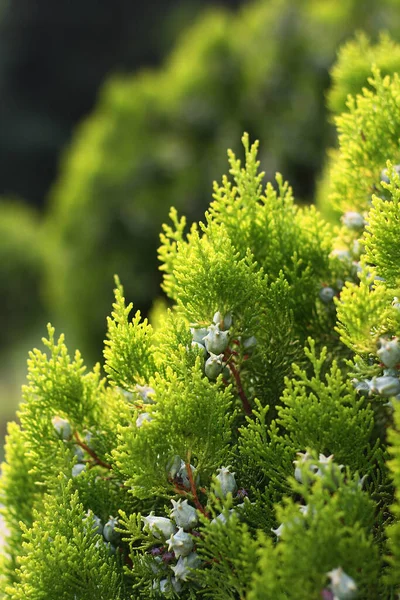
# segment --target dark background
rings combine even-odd
[[[204,7],[212,5],[238,7],[244,0],[154,0],[148,3],[131,0],[32,0],[11,0],[0,5],[0,195],[18,196],[31,203],[42,207],[50,185],[56,176],[59,152],[70,139],[74,126],[93,109],[99,87],[108,74],[118,72],[132,72],[142,67],[159,65],[164,55],[169,51],[181,29],[190,24]]]

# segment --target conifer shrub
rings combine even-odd
[[[98,366],[88,373],[79,352],[70,357],[64,341],[49,325],[43,351],[35,349],[30,355],[28,381],[19,413],[20,425],[10,424],[2,482],[5,521],[8,528],[2,574],[3,593],[9,598],[252,598],[331,598],[380,597],[395,585],[395,567],[386,574],[387,524],[394,547],[391,555],[396,561],[396,530],[389,509],[395,498],[387,466],[386,429],[393,407],[389,400],[400,393],[396,367],[400,354],[395,335],[399,312],[385,283],[371,284],[368,268],[360,286],[345,261],[334,252],[335,234],[312,207],[296,208],[289,185],[279,176],[264,189],[256,150],[244,135],[245,165],[230,152],[230,176],[214,187],[214,199],[203,222],[184,233],[186,221],[171,210],[172,224],[164,227],[160,251],[165,291],[175,304],[156,331],[137,313],[130,320],[131,304],[126,305],[121,284],[116,279],[115,300],[104,351],[106,379]],[[375,233],[381,226],[378,207],[367,236],[368,257],[376,251]],[[394,198],[382,206],[396,208],[399,180],[392,168],[387,189]],[[335,334],[335,298],[341,293],[338,328]],[[373,321],[374,329],[364,328],[353,312]],[[382,308],[381,313],[364,310],[370,305]],[[357,370],[357,385],[348,372]],[[358,294],[355,304],[348,298]],[[347,347],[356,353],[351,359]]]
[[[187,215],[190,222],[201,218],[209,202],[210,183],[223,172],[226,147],[238,152],[243,130],[261,141],[261,160],[269,181],[278,170],[291,184],[299,200],[312,200],[314,179],[322,167],[325,147],[333,143],[333,131],[326,119],[324,94],[329,84],[328,71],[334,60],[338,45],[360,28],[375,38],[379,30],[388,29],[396,36],[400,31],[400,14],[398,3],[390,0],[364,2],[362,11],[358,0],[339,2],[335,0],[260,0],[242,8],[237,16],[219,9],[209,12],[184,33],[162,69],[131,76],[114,77],[105,84],[94,112],[80,127],[62,163],[60,175],[51,195],[47,223],[47,239],[54,239],[53,250],[48,253],[47,289],[55,322],[68,330],[88,358],[98,357],[106,328],[106,319],[112,299],[112,278],[116,271],[121,276],[128,297],[133,299],[136,306],[146,313],[159,288],[156,259],[157,237],[171,205]],[[361,77],[358,88],[349,91],[360,91],[364,81]]]
[[[102,366],[87,371],[80,353],[69,354],[64,339],[49,324],[43,350],[32,350],[18,424],[10,423],[0,494],[8,533],[5,543],[0,582],[6,599],[64,599],[209,598],[225,600],[363,600],[393,600],[400,592],[400,406],[400,263],[399,259],[400,181],[396,136],[400,121],[399,75],[384,76],[374,67],[370,88],[351,100],[340,120],[340,160],[331,172],[331,198],[342,211],[341,225],[333,228],[313,207],[296,207],[290,187],[279,174],[265,185],[257,156],[258,146],[243,135],[244,161],[229,152],[229,175],[214,185],[213,199],[203,221],[186,229],[186,219],[172,208],[170,224],[164,225],[159,252],[164,289],[173,307],[158,312],[156,329],[125,301],[123,287],[117,277]]]

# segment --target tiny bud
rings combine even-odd
[[[109,552],[110,555],[115,555],[116,553],[116,547],[112,544],[110,542],[106,542],[106,540],[104,543]]]
[[[218,324],[221,329],[225,330],[229,329],[232,325],[232,313],[227,313],[224,317],[218,310],[214,315],[213,319],[213,323],[217,326]]]
[[[372,390],[371,391],[372,381],[370,380],[366,380],[360,381],[356,379],[353,379],[352,382],[355,389],[359,394],[364,396],[368,396]]]
[[[141,413],[136,420],[136,425],[138,428],[142,427],[145,422],[149,422],[152,421],[152,418],[149,413],[145,412],[143,413]]]
[[[257,340],[255,336],[253,335],[243,341],[243,348],[247,350],[250,350],[256,347],[257,343]]]
[[[297,455],[299,459],[293,461],[295,468],[294,477],[299,483],[303,483],[303,478],[301,466],[305,464],[309,463],[311,456],[308,452],[304,453],[298,451]],[[318,469],[317,465],[309,464],[309,469],[312,473],[316,473]]]
[[[207,350],[210,354],[215,354],[217,355],[223,353],[227,347],[229,343],[229,331],[220,331],[219,325],[210,325],[208,328],[208,332],[204,339],[205,346]]]
[[[191,327],[190,329],[192,336],[193,341],[201,344],[204,345],[204,338],[207,334],[208,333],[207,328],[199,328]]]
[[[224,365],[222,372],[223,379],[227,382],[230,378],[231,376],[231,372],[228,366],[226,365]]]
[[[271,528],[271,531],[279,538],[280,538],[284,529],[285,525],[283,524],[282,524],[277,528],[275,529]]]
[[[159,590],[161,594],[166,594],[168,590],[169,586],[169,582],[167,578],[164,578],[159,581],[155,580],[153,582],[153,590]]]
[[[363,215],[357,212],[352,211],[348,211],[342,216],[341,220],[344,225],[348,228],[354,230],[359,230],[364,227],[366,223]]]
[[[188,555],[189,556],[183,557],[181,555],[177,563],[174,567],[171,567],[177,580],[188,581],[192,569],[198,568],[202,564],[196,552],[193,552]]]
[[[80,475],[85,469],[86,468],[85,464],[77,464],[72,467],[72,477],[76,477]]]
[[[198,342],[192,340],[191,347],[193,350],[197,350],[204,358],[207,354],[207,351],[204,345]]]
[[[182,465],[183,461],[180,456],[176,454],[168,461],[167,465],[167,469],[168,479],[175,479]]]
[[[131,402],[133,399],[133,393],[124,389],[120,387],[117,387],[118,390],[123,396],[127,402]]]
[[[372,391],[384,397],[389,397],[398,395],[400,392],[400,382],[397,377],[385,376],[379,377],[374,377],[372,381],[371,388]]]
[[[307,516],[309,511],[309,506],[307,505],[300,505],[299,507],[299,511],[300,511],[302,515]]]
[[[180,457],[178,455],[174,455],[167,464],[166,471],[167,469],[168,479],[173,480],[175,479],[178,473],[181,468],[182,464],[184,464]]]
[[[193,547],[193,541],[189,533],[184,532],[183,528],[179,527],[178,532],[173,535],[171,535],[168,541],[168,549],[173,551],[177,559],[181,556],[187,556],[191,551]]]
[[[354,580],[350,576],[345,573],[341,567],[335,569],[327,573],[327,574],[331,581],[330,584],[331,591],[333,592],[334,596],[342,600],[350,600],[356,597],[357,590],[357,586]]]
[[[159,574],[162,570],[162,557],[158,555],[157,555],[155,556],[154,556],[153,560],[150,565],[150,567],[152,571],[155,575]]]
[[[94,517],[95,524],[93,528],[96,532],[97,533],[101,535],[103,532],[103,526],[101,522],[101,520],[97,515],[93,515]]]
[[[183,487],[188,490],[190,490],[191,486],[186,465],[183,460],[181,463],[181,467],[178,472],[176,476],[176,481]],[[189,465],[192,472],[193,478],[195,483],[198,483],[198,474],[196,473],[196,469],[193,465]]]
[[[400,348],[397,337],[392,340],[387,340],[381,337],[380,341],[381,347],[377,350],[377,354],[382,363],[388,368],[392,368],[400,362]]]
[[[91,446],[93,435],[89,430],[85,435],[84,437],[86,445],[89,447],[91,447]]]
[[[363,246],[360,240],[359,239],[355,239],[352,246],[352,250],[353,258],[355,259],[360,257],[363,251]]]
[[[182,584],[174,576],[172,577],[171,578],[171,583],[174,591],[178,594],[182,591]]]
[[[97,533],[101,535],[103,531],[103,526],[100,519],[97,515],[93,514],[91,510],[87,510],[84,521],[86,522],[88,518],[89,518],[92,514],[94,521],[92,529],[95,533]]]
[[[222,498],[226,497],[228,493],[233,493],[237,490],[237,486],[236,481],[234,475],[230,470],[231,467],[222,467],[218,470],[218,474],[216,477],[217,481],[219,481],[220,485],[220,490],[216,489],[215,494],[217,497],[221,497],[220,494],[222,494]]]
[[[181,527],[185,530],[189,530],[193,528],[198,522],[198,518],[196,509],[188,504],[188,500],[181,500],[176,501],[172,499],[171,501],[173,506],[173,509],[170,514],[173,519],[178,527]]]
[[[380,176],[382,181],[388,184],[389,182],[390,184],[389,174],[389,170],[386,168],[382,170]],[[400,165],[393,165],[393,168],[396,174],[400,175]]]
[[[325,303],[329,303],[332,301],[336,294],[335,290],[333,288],[326,286],[328,287],[323,287],[319,292],[319,296],[321,300]]]
[[[72,435],[72,429],[70,424],[67,420],[62,418],[58,416],[53,416],[52,423],[54,428],[59,438],[66,441],[70,439]]]
[[[218,515],[213,519],[212,518],[211,524],[215,524],[219,522],[224,525],[227,521],[226,516],[222,513],[221,513]]]
[[[392,303],[392,307],[398,310],[400,309],[400,301],[398,297],[394,297]]]
[[[334,458],[333,454],[326,456],[324,454],[320,453],[319,455],[318,462],[319,467],[315,473],[318,476],[322,476],[326,466],[334,464],[333,463],[333,458]],[[343,469],[343,465],[338,465],[339,470]]]
[[[143,403],[148,404],[154,404],[154,400],[151,396],[155,394],[155,390],[152,387],[148,386],[142,386],[138,384],[135,387],[135,389]]]
[[[158,539],[162,538],[167,539],[176,532],[176,527],[170,519],[163,517],[156,517],[152,512],[146,517],[142,517],[142,521],[144,522],[144,527]]]
[[[206,376],[211,380],[215,380],[222,371],[223,369],[223,354],[216,355],[210,352],[210,356],[207,360],[204,367]]]
[[[74,448],[74,454],[77,458],[78,463],[83,463],[85,455],[83,450],[80,446],[76,445]]]
[[[118,524],[118,519],[110,516],[109,520],[106,523],[103,528],[103,535],[106,541],[116,545],[119,541],[120,535],[115,529]]]

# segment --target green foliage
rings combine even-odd
[[[146,314],[159,289],[156,258],[157,237],[171,205],[188,216],[190,222],[201,218],[208,204],[212,183],[224,170],[224,153],[228,146],[240,152],[239,141],[243,130],[262,140],[261,164],[270,182],[279,170],[292,185],[297,198],[311,200],[315,177],[321,169],[324,158],[323,148],[333,140],[333,130],[326,124],[324,94],[329,83],[328,70],[335,58],[338,45],[361,27],[374,38],[381,29],[400,32],[400,15],[397,4],[391,0],[365,2],[361,11],[358,1],[316,0],[259,0],[243,7],[236,16],[217,8],[204,15],[182,35],[161,69],[128,76],[111,77],[103,87],[95,110],[78,129],[61,165],[60,176],[51,193],[45,228],[52,250],[48,252],[46,288],[50,310],[57,326],[68,333],[88,358],[98,359],[106,328],[105,322],[112,300],[111,287],[114,274],[119,273],[128,297],[133,299],[135,308]],[[283,237],[272,251],[293,254],[296,238]],[[315,228],[315,219],[312,212],[304,216],[303,227]],[[298,288],[304,279],[303,266],[299,265],[300,277]],[[267,195],[268,207],[274,203],[271,190]],[[269,268],[275,262],[265,255]],[[246,238],[239,249],[246,251]],[[306,291],[300,305],[308,297]]]
[[[290,437],[294,448],[301,449],[308,447],[326,455],[333,454],[338,462],[348,465],[352,471],[368,472],[373,463],[374,453],[369,444],[373,423],[373,412],[363,398],[358,398],[353,387],[342,375],[335,360],[327,374],[322,373],[326,359],[326,351],[319,358],[315,354],[314,345],[311,341],[311,348],[305,352],[313,365],[314,373],[313,377],[308,377],[305,372],[296,367],[293,372],[297,379],[288,380],[282,398],[283,406],[278,409],[278,425],[281,431],[285,431],[285,435]]]
[[[340,49],[336,63],[331,71],[332,85],[328,94],[328,106],[332,113],[338,115],[346,110],[346,105],[349,95],[354,97],[361,92],[363,88],[370,86],[371,64],[379,69],[383,77],[399,71],[400,65],[400,46],[384,33],[377,44],[373,44],[369,38],[363,33],[359,33],[354,40],[349,41]]]
[[[218,521],[205,523],[203,536],[198,547],[199,555],[206,563],[210,564],[210,568],[199,573],[200,585],[205,588],[202,598],[214,598],[218,597],[222,600],[228,600],[234,597],[244,597],[257,564],[257,551],[259,547],[258,540],[254,538],[246,523],[241,522],[240,516],[236,513],[230,514],[226,507],[223,513],[227,522]]]
[[[133,493],[139,497],[145,497],[158,493],[170,493],[174,490],[168,478],[168,465],[175,456],[179,456],[188,462],[192,462],[207,480],[219,465],[226,461],[230,454],[230,445],[233,435],[231,430],[234,414],[231,409],[232,399],[229,388],[214,385],[205,378],[199,357],[191,367],[186,356],[187,350],[181,349],[179,360],[178,371],[170,367],[165,370],[162,377],[158,376],[150,382],[155,390],[155,406],[146,407],[152,419],[138,428],[134,423],[120,429],[118,450],[114,452],[114,459],[120,471],[127,479],[127,484],[132,486]]]
[[[388,529],[388,537],[390,552],[388,559],[391,566],[390,575],[390,579],[397,587],[400,583],[399,571],[400,557],[400,525],[399,521],[400,503],[399,505],[400,498],[399,494],[400,486],[400,463],[399,465],[400,453],[399,426],[400,425],[399,406],[396,404],[394,414],[394,428],[391,430],[389,438],[392,445],[391,451],[392,459],[389,463],[392,473],[393,481],[396,491],[395,504],[391,507],[396,520]]]
[[[376,267],[377,274],[384,279],[389,287],[397,289],[400,285],[400,253],[398,241],[398,233],[396,225],[400,217],[400,199],[399,178],[389,161],[388,164],[388,173],[390,173],[391,180],[390,184],[383,183],[383,187],[390,193],[390,202],[385,202],[383,198],[375,197],[373,200],[373,206],[369,213],[368,223],[368,227],[364,238],[366,251],[366,255],[368,262]]]
[[[258,173],[257,144],[249,148],[248,135],[243,138],[246,160],[243,168],[231,152],[229,158],[233,183],[226,176],[221,187],[215,184],[215,199],[206,215],[206,224],[192,227],[185,241],[183,235],[183,222],[172,212],[175,229],[165,227],[159,254],[164,263],[161,268],[165,271],[164,286],[166,293],[176,301],[179,310],[190,322],[209,323],[217,307],[224,314],[231,312],[235,317],[235,325],[232,335],[241,336],[255,335],[260,342],[260,348],[246,370],[257,390],[269,391],[276,403],[282,390],[282,367],[287,372],[289,355],[294,357],[298,351],[298,341],[304,342],[309,333],[315,331],[321,333],[328,323],[334,323],[334,311],[324,310],[316,299],[323,283],[333,280],[332,265],[328,257],[333,245],[333,235],[328,225],[323,223],[314,208],[301,209],[294,206],[291,189],[277,175],[278,191],[270,183],[263,194],[261,182],[265,173]]]
[[[370,80],[372,91],[364,88],[362,95],[350,99],[348,105],[348,111],[337,118],[341,152],[336,163],[331,166],[331,201],[344,211],[349,210],[364,211],[368,209],[372,193],[383,190],[380,182],[382,178],[381,172],[385,168],[387,159],[397,164],[399,155],[398,140],[400,136],[398,97],[399,91],[399,78],[396,73],[391,77],[382,77],[379,70],[375,69]]]
[[[5,590],[9,598],[18,599],[42,599],[61,598],[65,600],[74,600],[84,589],[85,598],[94,600],[100,597],[105,600],[117,600],[127,597],[123,592],[123,586],[117,558],[110,556],[110,552],[97,533],[92,514],[86,517],[77,492],[73,493],[71,480],[66,483],[63,476],[58,477],[59,494],[45,496],[43,508],[40,514],[34,514],[35,520],[32,529],[22,526],[23,536],[23,554],[20,559],[20,565],[17,575],[19,583]]]
[[[20,337],[30,332],[36,319],[43,318],[42,300],[41,295],[44,271],[44,250],[40,233],[40,226],[39,215],[20,201],[0,199],[0,314],[1,338],[0,347],[3,352],[7,344],[16,343]]]
[[[335,118],[339,135],[340,152],[331,153],[326,169],[325,175],[318,194],[318,202],[321,207],[325,207],[328,201],[342,213],[349,210],[366,211],[370,208],[372,194],[387,197],[386,184],[381,182],[387,159],[396,165],[399,161],[398,101],[397,101],[399,84],[397,72],[400,65],[400,47],[385,34],[375,46],[365,35],[361,34],[353,41],[344,46],[340,53],[338,62],[332,71],[333,85],[329,97],[330,108],[337,115],[347,107],[346,111]]]
[[[398,485],[399,427],[398,390],[389,385],[398,382],[398,359],[392,360],[386,349],[396,347],[400,329],[398,305],[398,249],[396,224],[398,220],[399,182],[397,171],[400,115],[398,109],[398,94],[399,80],[396,71],[400,47],[385,37],[377,48],[369,47],[365,38],[359,38],[358,52],[364,48],[364,56],[357,57],[357,44],[344,50],[336,74],[339,84],[347,85],[353,77],[358,77],[362,68],[357,71],[356,65],[365,64],[365,55],[392,75],[383,76],[375,67],[369,82],[371,88],[355,99],[350,97],[348,104],[349,111],[337,119],[340,130],[340,151],[333,155],[329,182],[331,197],[341,209],[364,211],[366,228],[358,232],[360,249],[362,255],[359,285],[348,282],[342,292],[337,307],[338,324],[337,328],[342,340],[355,354],[349,365],[349,374],[354,376],[353,382],[362,397],[370,403],[375,413],[375,426],[378,437],[385,445],[389,440],[392,458],[389,462],[395,494],[390,516],[387,509],[393,492],[385,485],[381,486],[380,523],[386,533],[386,560],[389,566],[384,581],[390,586],[391,594],[399,586],[398,568],[399,546],[398,523]],[[361,134],[362,144],[356,141]]]
[[[371,444],[374,421],[373,409],[366,403],[364,398],[359,398],[350,382],[345,380],[335,361],[327,372],[326,348],[322,351],[321,356],[316,356],[314,342],[310,340],[311,347],[304,350],[313,368],[312,376],[308,375],[306,370],[294,365],[293,370],[294,377],[286,380],[286,385],[281,398],[281,404],[277,408],[277,416],[268,426],[267,409],[262,409],[258,402],[258,410],[253,411],[253,419],[248,419],[248,425],[242,428],[239,444],[241,478],[256,496],[263,484],[268,485],[276,500],[288,491],[287,478],[293,471],[292,465],[297,452],[310,448],[319,453],[326,455],[333,454],[338,462],[348,465],[353,471],[359,471],[365,474],[371,472],[375,468],[380,456],[379,443]]]
[[[86,373],[79,352],[73,359],[69,356],[62,336],[56,341],[54,337],[54,329],[48,326],[49,339],[42,338],[48,353],[35,350],[31,353],[29,361],[28,385],[24,386],[23,395],[24,401],[18,414],[22,428],[11,423],[7,440],[6,458],[8,462],[3,468],[2,487],[2,500],[7,506],[5,521],[10,531],[8,567],[11,578],[14,579],[15,558],[21,553],[21,522],[29,529],[34,521],[34,510],[43,510],[43,493],[54,492],[56,478],[61,472],[64,478],[70,479],[79,446],[85,450],[82,464],[87,465],[86,473],[73,478],[76,487],[81,488],[80,483],[84,478],[86,483],[80,491],[87,508],[93,508],[103,518],[122,507],[124,502],[121,497],[121,489],[116,478],[106,483],[102,476],[104,469],[109,467],[106,461],[116,441],[116,423],[124,423],[129,417],[129,409],[118,391],[105,388],[105,381],[100,379],[99,366],[91,373]],[[67,440],[60,439],[52,422],[55,416],[66,418],[73,428],[75,435]]]
[[[375,352],[379,337],[393,330],[393,324],[396,320],[397,310],[390,304],[394,296],[383,285],[371,285],[371,279],[367,270],[358,287],[353,283],[348,283],[341,293],[341,302],[338,306],[338,330],[344,343],[350,347],[353,351],[363,355]]]
[[[128,322],[128,316],[132,308],[132,303],[125,307],[122,287],[117,279],[117,287],[115,293],[116,299],[112,316],[108,321],[109,330],[104,353],[105,359],[105,369],[111,381],[126,389],[130,390],[135,382],[147,381],[154,372],[155,368],[151,355],[152,345],[152,328],[147,324],[147,320],[141,323],[140,312],[137,312],[132,322]]]
[[[282,532],[275,547],[265,534],[261,534],[258,552],[259,562],[253,576],[252,588],[247,597],[251,600],[259,600],[266,598],[310,600],[320,598],[322,590],[328,588],[328,572],[341,565],[344,571],[358,582],[359,597],[367,599],[382,597],[378,581],[379,555],[372,536],[373,504],[360,489],[358,482],[339,470],[334,464],[330,473],[326,467],[322,477],[309,476],[309,481],[303,484],[293,483],[294,489],[301,498],[302,506],[308,509],[304,512],[299,512],[299,504],[290,499],[277,512],[278,519],[282,524]]]
[[[399,592],[399,478],[400,322],[396,233],[399,178],[389,164],[389,183],[380,187],[391,196],[374,200],[370,214],[359,215],[350,209],[336,235],[315,209],[295,207],[291,190],[280,175],[264,188],[257,155],[258,145],[244,135],[244,165],[229,152],[230,175],[214,186],[214,199],[203,221],[185,232],[186,221],[171,210],[172,226],[164,227],[160,252],[164,283],[172,308],[159,310],[154,328],[125,302],[123,288],[116,278],[115,300],[104,349],[106,378],[102,378],[99,364],[88,372],[78,351],[71,358],[62,336],[57,340],[50,325],[44,351],[35,350],[30,354],[28,380],[19,414],[20,424],[10,426],[0,492],[8,533],[1,571],[1,589],[10,598],[172,598],[220,598],[224,600],[336,599],[393,600]],[[372,99],[394,94],[398,83],[375,74],[375,93],[367,90],[341,119],[342,126],[361,115],[384,129],[384,119],[373,110]],[[337,159],[362,156],[363,145],[342,136]],[[336,195],[347,187],[347,171],[328,183]],[[355,201],[366,182],[357,180],[345,202]],[[394,111],[389,129],[398,131],[400,115]],[[367,152],[385,153],[371,142]]]
[[[24,436],[17,423],[9,423],[8,427],[7,446],[5,458],[6,462],[2,465],[2,502],[7,501],[7,511],[2,510],[8,532],[8,538],[5,544],[2,558],[1,581],[2,590],[5,577],[6,572],[12,582],[15,578],[15,571],[17,564],[17,558],[20,553],[22,544],[22,534],[20,523],[32,525],[32,507],[38,492],[35,482],[29,475],[30,464],[27,459],[24,450]]]
[[[248,136],[243,137],[247,161],[243,168],[232,152],[228,153],[233,184],[225,176],[221,186],[214,185],[214,201],[206,215],[207,225],[201,224],[202,235],[193,227],[186,244],[182,243],[181,223],[176,222],[177,229],[170,241],[171,229],[165,229],[166,234],[161,239],[167,243],[160,250],[161,261],[166,256],[168,263],[163,267],[167,272],[164,289],[168,295],[176,300],[190,311],[190,306],[204,307],[204,313],[189,312],[189,318],[201,322],[207,318],[216,305],[223,311],[243,312],[251,297],[258,298],[267,284],[262,278],[263,271],[274,280],[278,280],[283,272],[291,288],[292,299],[291,308],[300,319],[313,310],[312,304],[304,303],[315,295],[316,281],[324,281],[329,275],[328,255],[332,247],[332,233],[328,225],[322,226],[318,215],[313,208],[300,209],[294,205],[291,188],[277,175],[278,192],[269,183],[263,195],[262,188],[263,173],[258,173],[259,163],[256,159],[257,143],[249,148]],[[231,290],[238,285],[244,295],[235,307],[223,297],[232,295]],[[211,285],[206,287],[199,285],[206,272]],[[257,267],[259,271],[258,290],[252,273]],[[250,315],[243,314],[244,319],[248,320]],[[181,242],[174,246],[179,237]]]

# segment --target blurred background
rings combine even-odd
[[[330,72],[340,46],[363,30],[375,41],[381,31],[387,31],[398,41],[400,33],[400,3],[396,0],[340,0],[155,0],[145,3],[128,0],[72,0],[56,3],[50,0],[0,0],[0,442],[2,446],[6,420],[13,419],[26,373],[26,361],[30,347],[39,346],[49,320],[60,334],[65,331],[70,352],[80,348],[89,368],[101,357],[107,316],[111,311],[114,272],[119,274],[128,299],[147,316],[160,296],[157,252],[161,227],[173,205],[191,221],[201,218],[212,197],[212,182],[227,171],[226,148],[240,152],[240,137],[245,130],[260,141],[262,168],[270,180],[278,170],[290,181],[299,202],[312,202],[318,189],[323,206],[324,163],[327,149],[335,144],[332,114],[344,111],[347,92],[359,91],[367,78],[342,82],[341,92],[329,98]]]

